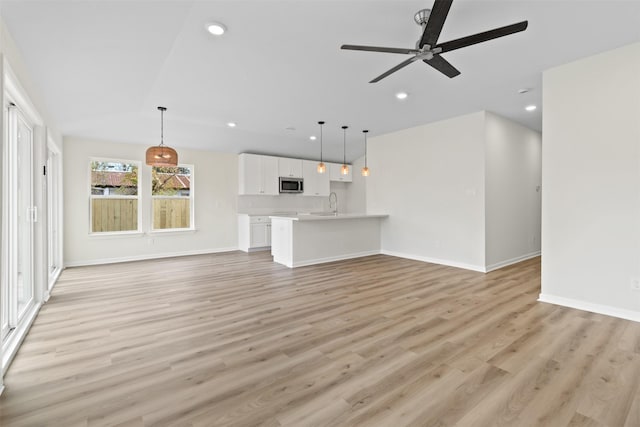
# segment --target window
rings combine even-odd
[[[152,230],[162,230],[193,229],[193,166],[189,165],[181,165],[177,167],[152,167]]]
[[[139,211],[139,163],[131,161],[94,160],[90,161],[91,179],[90,189],[91,233],[107,233],[139,231],[140,218]]]

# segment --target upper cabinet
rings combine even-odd
[[[278,168],[279,176],[282,177],[303,178],[303,168],[301,159],[285,158],[278,158]]]
[[[269,156],[249,154],[239,154],[239,195],[278,195],[279,191],[278,158]]]
[[[318,161],[313,161],[303,160],[302,162],[304,183],[304,191],[303,195],[308,196],[329,196],[330,192],[330,179],[328,171],[322,174],[317,172]]]
[[[327,165],[331,181],[352,182],[353,165],[349,165],[349,170],[347,175],[342,175],[341,170],[342,164],[331,163],[327,163]]]

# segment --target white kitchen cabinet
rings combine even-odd
[[[302,163],[303,168],[304,188],[303,196],[329,196],[330,192],[330,179],[328,171],[322,174],[317,172],[317,168],[318,162],[314,161],[303,160]]]
[[[241,214],[238,217],[238,235],[239,249],[246,252],[255,250],[268,249],[271,245],[271,219],[267,216],[260,216]]]
[[[239,155],[239,195],[279,195],[278,165],[278,157],[267,156],[243,153]]]
[[[303,168],[301,159],[287,158],[278,158],[278,165],[279,177],[303,178]]]
[[[332,163],[327,164],[330,176],[330,180],[333,181],[348,182],[352,182],[353,170],[353,165],[349,165],[349,172],[346,176],[341,174],[341,170],[342,164]]]

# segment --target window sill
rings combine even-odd
[[[145,233],[141,231],[132,231],[130,232],[115,232],[93,233],[89,233],[89,238],[108,239],[112,238],[133,237],[142,237]]]
[[[170,234],[192,234],[198,231],[194,228],[190,228],[186,229],[187,228],[183,229],[173,229],[157,230],[153,230],[146,233],[148,235],[154,235],[154,236]]]

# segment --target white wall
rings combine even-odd
[[[237,154],[207,152],[178,149],[180,163],[194,164],[195,200],[195,231],[149,234],[150,214],[150,167],[144,164],[146,146],[138,144],[122,144],[65,137],[64,178],[65,205],[65,265],[82,265],[133,259],[153,258],[177,254],[202,253],[237,249]],[[138,160],[142,162],[141,181],[142,230],[144,234],[132,236],[89,236],[89,197],[88,166],[90,157],[98,157],[128,160]]]
[[[37,116],[38,122],[34,132],[34,154],[35,159],[34,171],[41,171],[40,166],[45,162],[46,142],[47,135],[62,149],[60,135],[53,120],[49,114],[38,89],[33,83],[19,51],[2,20],[2,8],[0,4],[0,95],[4,109],[5,101],[4,96],[9,87],[5,87],[5,76],[11,73],[13,96],[20,96],[19,106],[31,115]],[[35,284],[34,289],[35,310],[27,314],[12,334],[10,338],[4,341],[0,347],[0,359],[3,365],[0,371],[0,394],[2,390],[2,371],[7,368],[13,356],[17,351],[19,346],[45,297],[48,277],[47,270],[47,209],[45,193],[45,178],[38,172],[34,177],[34,202],[40,213],[38,222],[35,226],[34,234],[35,238],[34,253]],[[2,192],[3,186],[2,178],[0,173],[0,221],[3,225],[1,229],[6,225],[1,216],[10,212],[15,212],[15,207],[8,205],[3,207],[4,199]],[[4,243],[0,259],[4,262],[8,253],[8,245]],[[0,119],[0,135],[5,135],[4,113]],[[0,165],[4,164],[2,154],[4,150],[2,137],[0,137]],[[4,238],[0,230],[0,238]],[[6,282],[2,286],[9,286]],[[6,265],[2,269],[6,271]],[[4,168],[0,167],[1,173]]]
[[[366,205],[368,213],[386,213],[391,216],[382,224],[382,249],[387,253],[483,271],[485,265],[484,210],[484,111],[455,118],[375,137],[369,139],[369,165],[371,173],[366,182]]]
[[[487,112],[485,124],[485,179],[486,263],[488,271],[520,259],[528,258],[540,254],[541,184],[541,134],[521,125],[497,115]]]
[[[352,169],[353,167],[352,182],[350,183],[344,183],[338,182],[332,183],[332,190],[334,189],[333,185],[341,185],[346,187],[344,194],[344,200],[346,200],[346,212],[355,213],[362,213],[366,212],[366,185],[370,177],[363,177],[361,174],[361,170],[364,166],[364,157],[361,157],[353,162]]]
[[[631,280],[640,278],[640,44],[634,44],[545,71],[543,78],[544,89],[543,124],[542,294],[540,299],[640,320],[640,292],[631,290]]]

